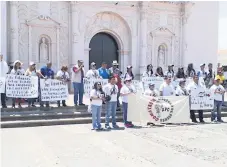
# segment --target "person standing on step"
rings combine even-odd
[[[196,73],[193,77],[193,81],[187,86],[187,91],[188,89],[189,94],[194,90],[200,88],[204,88],[205,90],[204,86],[202,86],[199,82],[199,78],[197,74]],[[190,110],[190,117],[192,121],[192,122],[197,123],[197,121],[195,115],[195,110]],[[199,115],[199,119],[201,123],[204,123],[203,116],[203,110],[198,110]]]
[[[132,78],[130,79],[134,80],[134,75],[132,71],[132,66],[130,65],[128,66],[127,67],[127,71],[124,77],[124,79],[128,78]]]
[[[63,65],[60,71],[58,71],[56,77],[57,79],[62,81],[63,82],[64,82],[67,86],[68,82],[70,82],[70,79],[68,71],[68,67]],[[64,107],[68,106],[66,104],[66,101],[64,100],[62,100],[62,106]],[[60,107],[60,101],[57,101],[58,107]]]
[[[186,80],[183,80],[179,82],[179,84],[176,89],[176,93],[175,91],[176,96],[188,96],[189,94],[185,86]]]
[[[90,66],[90,70],[86,73],[86,78],[91,79],[96,79],[101,78],[101,75],[100,77],[99,72],[96,68],[96,63],[94,62],[92,62]]]
[[[6,78],[7,73],[9,72],[9,68],[7,63],[3,60],[3,54],[0,54],[0,77]],[[1,93],[1,100],[2,108],[7,108],[6,101],[6,93],[4,92],[5,93]]]
[[[155,89],[155,84],[153,83],[149,83],[148,87],[149,85],[149,87],[146,91],[145,89],[144,95],[148,96],[152,96],[155,97],[159,96],[159,92]]]
[[[107,63],[105,62],[103,62],[101,67],[98,69],[99,73],[100,76],[104,79],[109,79],[110,75],[110,73],[108,69],[107,68]]]
[[[116,116],[117,102],[118,86],[116,84],[116,80],[114,76],[111,76],[109,80],[109,82],[108,84],[104,86],[104,91],[106,96],[109,96],[109,100],[107,101],[106,102],[107,109],[106,110],[105,128],[107,129],[111,129],[111,126],[110,128],[109,123],[110,115],[112,118],[112,127],[115,128],[119,128],[117,124],[116,123]]]
[[[175,74],[173,69],[174,65],[173,64],[169,64],[171,65],[168,65],[168,71],[165,72],[165,76],[173,78],[175,77]]]
[[[103,130],[103,128],[101,126],[101,112],[102,104],[105,99],[105,95],[102,89],[102,86],[100,82],[96,82],[94,85],[94,86],[90,93],[91,106],[92,118],[92,128],[93,126],[92,130]]]
[[[135,93],[136,91],[135,87],[132,84],[132,78],[126,78],[124,82],[124,84],[120,92],[121,97],[122,95],[122,99],[123,115],[124,123],[125,127],[130,128],[130,127],[134,127],[135,126],[131,123],[133,122],[128,121],[127,117],[128,109],[128,96]]]
[[[215,78],[214,84],[210,89],[214,97],[214,108],[211,113],[211,121],[214,122],[223,122],[223,120],[221,118],[221,112],[223,100],[222,98],[224,93],[225,93],[225,91],[224,87],[220,84],[220,80],[219,78]],[[217,117],[217,121],[216,119]]]
[[[78,60],[78,64],[73,67],[72,70],[72,81],[74,89],[74,105],[76,106],[78,105],[83,106],[86,104],[83,104],[84,85],[83,81],[85,74],[84,65],[82,60]],[[78,95],[79,97],[79,105],[78,102]]]
[[[153,71],[153,67],[152,64],[148,64],[150,65],[147,65],[146,72],[145,70],[142,76],[143,77],[154,77],[155,76]]]
[[[169,76],[165,76],[164,78],[164,82],[160,85],[159,92],[160,90],[160,96],[175,96],[175,91],[173,85],[172,86],[171,81],[172,79],[170,75]]]

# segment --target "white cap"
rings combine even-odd
[[[204,66],[205,66],[205,63],[199,65],[201,66],[199,67]]]
[[[20,63],[22,66],[22,62],[20,60],[16,60],[13,64],[14,67],[17,63]]]
[[[29,64],[30,66],[35,65],[37,64],[34,62],[30,62]]]
[[[118,60],[114,60],[112,64],[113,65],[119,65],[117,61]]]
[[[129,81],[133,79],[131,77],[127,77],[126,79],[125,77],[125,81]]]

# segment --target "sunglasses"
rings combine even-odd
[[[99,86],[101,86],[101,83],[96,84]]]

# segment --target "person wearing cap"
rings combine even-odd
[[[110,75],[109,83],[105,85],[103,89],[104,89],[105,95],[110,97],[110,100],[108,101],[106,101],[106,107],[107,105],[106,111],[105,128],[107,129],[111,129],[110,125],[109,124],[110,115],[112,118],[112,127],[115,128],[119,128],[117,124],[116,123],[116,118],[117,102],[117,96],[119,91],[118,90],[118,86],[116,84],[116,78],[112,75],[111,77]]]
[[[185,79],[186,77],[185,73],[184,72],[184,68],[182,67],[177,69],[179,70],[178,71],[176,75],[176,78],[181,79]]]
[[[212,63],[209,63],[208,66],[207,77],[205,81],[205,84],[207,88],[210,88],[213,84],[214,79],[215,75],[215,74],[212,68],[213,68],[213,67]]]
[[[93,61],[90,65],[90,70],[88,70],[88,72],[86,74],[86,78],[91,79],[92,79],[95,78],[93,79],[101,78],[101,75],[100,77],[99,72],[96,68],[96,63],[94,62]]]
[[[121,89],[120,94],[122,98],[122,102],[123,114],[123,118],[125,127],[129,128],[135,126],[131,123],[133,122],[128,121],[127,117],[128,109],[128,96],[136,92],[136,90],[134,86],[133,86],[131,82],[132,82],[132,78],[129,77],[125,79],[123,87]]]
[[[107,63],[105,62],[103,62],[101,67],[98,69],[99,73],[100,76],[104,79],[109,79],[110,75],[110,73],[108,69],[107,68]]]
[[[199,83],[199,78],[197,74],[196,73],[193,77],[193,81],[189,84],[188,85],[186,89],[187,89],[190,95],[191,91],[199,88],[204,88],[203,84],[202,86],[200,82]],[[195,111],[197,110],[190,110],[190,117],[192,121],[192,122],[197,123],[197,121],[195,115]],[[203,110],[198,110],[199,115],[199,119],[201,123],[204,123],[203,116]]]
[[[148,87],[149,88],[145,90],[144,95],[149,96],[157,97],[159,94],[159,93],[155,88],[155,84],[153,83],[149,83]]]
[[[159,90],[160,92],[160,96],[175,96],[175,91],[173,85],[171,83],[172,79],[171,76],[166,76],[164,77],[164,81],[160,86]]]
[[[171,65],[168,65],[168,71],[165,72],[165,76],[169,77],[174,78],[175,74],[173,69],[174,65],[173,64],[169,64]]]
[[[130,79],[134,80],[134,75],[132,71],[132,66],[130,65],[128,66],[127,67],[127,71],[124,76],[124,79],[128,78],[132,78]]]
[[[3,54],[0,54],[0,77],[6,78],[7,73],[9,72],[9,68],[7,63],[5,63],[7,62],[3,60]],[[5,93],[1,93],[1,102],[2,108],[7,108],[6,101],[6,93],[4,92]]]
[[[31,62],[30,61],[29,66],[25,73],[26,76],[35,76],[44,78],[44,77],[40,72],[36,71],[36,64],[33,62]],[[35,103],[35,98],[29,98],[28,101],[28,107],[36,107],[34,103]]]
[[[25,73],[25,71],[22,67],[22,62],[18,60],[16,60],[13,64],[13,68],[10,73],[10,74],[15,75],[24,75]],[[22,108],[21,103],[22,103],[22,99],[20,98],[12,98],[12,108],[16,108],[15,107],[16,100],[18,100],[18,108]]]
[[[58,71],[56,76],[56,80],[57,79],[65,83],[66,84],[68,84],[70,81],[70,79],[68,71],[68,67],[65,65],[64,65],[60,68],[62,69]],[[64,100],[62,100],[62,106],[64,107],[68,106],[66,104],[66,101]],[[60,101],[57,101],[57,104],[59,108],[60,106]]]
[[[85,74],[84,65],[82,60],[78,60],[78,64],[75,65],[72,69],[72,78],[71,80],[73,84],[74,90],[74,105],[76,106],[81,105],[79,106],[83,106],[86,104],[83,104],[84,85],[83,81]],[[79,99],[79,105],[78,102],[78,97]]]
[[[191,63],[187,65],[189,66],[188,67],[186,73],[187,77],[193,77],[196,73],[193,67],[193,64]]]
[[[204,80],[205,81],[207,77],[207,72],[205,70],[205,63],[201,64],[200,65],[200,71],[198,71],[197,75],[199,76],[197,77],[202,77]]]
[[[221,112],[223,101],[223,96],[225,92],[225,91],[224,87],[220,84],[220,80],[219,78],[215,78],[215,82],[214,83],[211,87],[210,89],[214,97],[214,108],[211,113],[211,121],[214,122],[223,122],[223,120],[221,118]],[[216,112],[217,114],[214,113]]]
[[[147,64],[146,71],[145,70],[142,76],[143,77],[154,77],[155,76],[153,72],[153,68],[152,64],[149,64],[148,66]]]
[[[122,82],[121,77],[122,73],[118,67],[119,65],[117,61],[115,59],[112,64],[112,66],[109,70],[110,72],[110,76],[114,76],[116,80],[116,84],[118,87],[117,102],[117,111],[121,110],[120,109],[120,104],[119,99],[120,95],[120,91],[122,87]]]
[[[225,77],[223,73],[223,70],[221,69],[220,68],[217,72],[217,74],[215,78],[219,79],[220,80],[220,84],[223,85],[224,85]]]
[[[189,94],[185,86],[186,80],[181,80],[179,83],[179,84],[176,89],[176,93],[175,91],[176,96],[188,96]]]

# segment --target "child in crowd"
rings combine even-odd
[[[128,96],[136,92],[135,87],[132,85],[131,80],[132,82],[132,78],[126,78],[124,82],[124,84],[122,88],[121,89],[120,94],[122,97],[123,114],[123,116],[125,127],[130,128],[128,127],[132,127],[135,126],[131,123],[133,122],[129,122],[127,119],[128,105]]]

